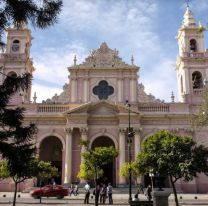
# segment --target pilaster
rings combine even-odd
[[[137,93],[136,92],[136,78],[132,77],[131,79],[130,77],[130,98],[131,102],[136,102]]]
[[[83,93],[84,97],[84,101],[85,103],[88,102],[89,92],[89,78],[85,77],[84,80],[84,89],[83,87],[84,95]]]
[[[70,81],[71,79],[71,84],[70,82],[71,86],[71,91],[70,89],[71,93],[71,102],[76,102],[77,100],[77,80],[76,82],[77,78],[75,77],[71,77]]]
[[[124,78],[120,77],[118,79],[118,102],[123,102],[123,79]]]

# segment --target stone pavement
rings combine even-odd
[[[64,206],[68,205],[73,206],[80,206],[84,205],[86,206],[87,205],[83,204],[84,198],[84,194],[81,194],[77,196],[65,197],[65,198],[61,200],[54,198],[42,198],[42,204],[39,203],[39,200],[31,198],[29,194],[27,193],[19,193],[17,194],[21,196],[17,198],[17,206],[23,206],[27,205],[32,206],[38,206],[36,205],[44,206],[48,205],[53,206]],[[206,194],[178,194],[179,201],[181,206],[208,206],[208,195]],[[10,206],[12,205],[13,193],[0,192],[0,206]],[[114,205],[121,206],[128,205],[128,194],[114,194],[113,197],[114,201]],[[169,206],[174,206],[174,197],[172,194],[169,199]],[[139,195],[139,199],[146,200],[146,196],[144,195]],[[90,200],[90,204],[88,205],[94,205],[94,198]],[[109,205],[107,200],[106,205]],[[3,196],[6,195],[6,197]]]

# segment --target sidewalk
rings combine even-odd
[[[84,194],[81,194],[77,196],[71,195],[73,196],[68,196],[63,199],[49,198],[42,198],[42,204],[38,203],[41,201],[38,199],[34,199],[30,197],[30,194],[26,193],[18,193],[17,195],[17,206],[24,206],[27,204],[31,206],[44,205],[49,205],[54,206],[52,205],[61,206],[69,205],[74,206],[85,205],[84,203],[83,205],[84,199]],[[178,199],[180,203],[181,206],[198,206],[202,205],[204,206],[208,206],[208,195],[206,194],[178,194]],[[0,192],[0,206],[6,205],[4,206],[12,205],[13,195],[13,193],[9,192]],[[128,194],[115,194],[113,195],[114,205],[120,206],[127,205],[128,205]],[[174,206],[174,196],[172,193],[169,198],[169,206]],[[139,199],[144,200],[146,200],[146,196],[140,193],[139,198]],[[90,197],[90,204],[88,205],[94,205],[94,196],[92,200]],[[106,204],[109,205],[107,199]],[[21,196],[19,198],[18,195],[19,195]],[[134,194],[132,194],[133,198]],[[6,195],[6,197],[3,196]]]

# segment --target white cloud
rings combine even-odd
[[[84,57],[86,56],[86,52],[82,45],[75,42],[70,45],[65,45],[65,46],[62,50],[58,51],[53,48],[49,47],[45,48],[44,49],[41,53],[37,52],[38,53],[34,53],[34,66],[36,69],[33,76],[34,82],[32,90],[35,91],[39,94],[38,102],[42,101],[42,97],[44,97],[43,99],[51,98],[55,93],[60,93],[62,90],[62,86],[66,83],[68,83],[68,77],[69,73],[67,67],[71,66],[73,63],[74,55],[79,55],[79,61],[83,61]]]
[[[170,98],[172,90],[177,100],[177,92],[176,85],[177,81],[176,80],[175,65],[175,61],[171,59],[162,59],[155,67],[155,68],[154,72],[150,73],[148,73],[148,78],[143,79],[143,83],[145,87],[145,92],[146,90],[147,94],[149,93],[153,94],[156,98],[160,98],[162,100],[169,102],[172,100]]]
[[[33,101],[34,92],[36,92],[37,100],[35,101],[39,103],[43,101],[41,100],[45,100],[53,96],[54,96],[55,93],[57,93],[57,94],[61,92],[62,90],[62,89],[50,87],[45,86],[41,85],[40,85],[33,83],[32,92],[32,97],[31,101]]]
[[[58,89],[68,81],[67,77],[68,75],[67,67],[73,63],[74,54],[77,54],[78,60],[83,60],[88,54],[88,50],[93,49],[90,45],[100,44],[104,39],[108,43],[110,47],[116,47],[119,51],[120,49],[121,57],[125,60],[133,54],[134,54],[136,62],[140,66],[145,70],[144,65],[150,64],[150,57],[151,61],[152,67],[149,67],[149,72],[143,72],[144,76],[140,76],[147,91],[160,98],[168,99],[170,95],[167,87],[176,87],[176,81],[169,79],[174,75],[175,76],[174,69],[168,56],[167,58],[165,48],[162,48],[159,37],[153,30],[157,21],[158,15],[158,10],[156,2],[152,0],[136,1],[131,1],[121,0],[117,1],[109,0],[98,1],[90,0],[64,0],[64,7],[59,22],[59,27],[65,35],[69,34],[69,38],[65,40],[66,44],[59,49],[46,46],[40,51],[35,52],[33,56],[34,57],[36,70],[34,78],[39,85],[47,85],[46,89],[48,90],[48,85],[55,90]],[[76,36],[80,37],[76,40],[80,40],[83,42],[73,42]],[[63,37],[50,35],[55,40]],[[165,73],[166,76],[161,80],[161,73]],[[47,97],[52,97],[46,90]],[[157,86],[150,83],[154,81]],[[74,34],[74,39],[69,39]],[[156,87],[160,88],[159,91],[155,89]],[[45,87],[41,88],[41,92],[43,91]],[[164,71],[162,68],[168,68]],[[173,86],[173,81],[175,85]]]

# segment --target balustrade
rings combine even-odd
[[[140,105],[139,107],[139,111],[150,112],[169,112],[169,105]]]
[[[208,57],[208,52],[184,52],[183,55],[183,57],[200,58]]]
[[[46,105],[40,104],[42,105],[38,105],[38,110],[37,108],[38,113],[55,113],[64,112],[68,110],[69,110],[70,106],[68,105],[62,105],[56,104],[58,105],[54,104],[51,105],[47,104]]]

